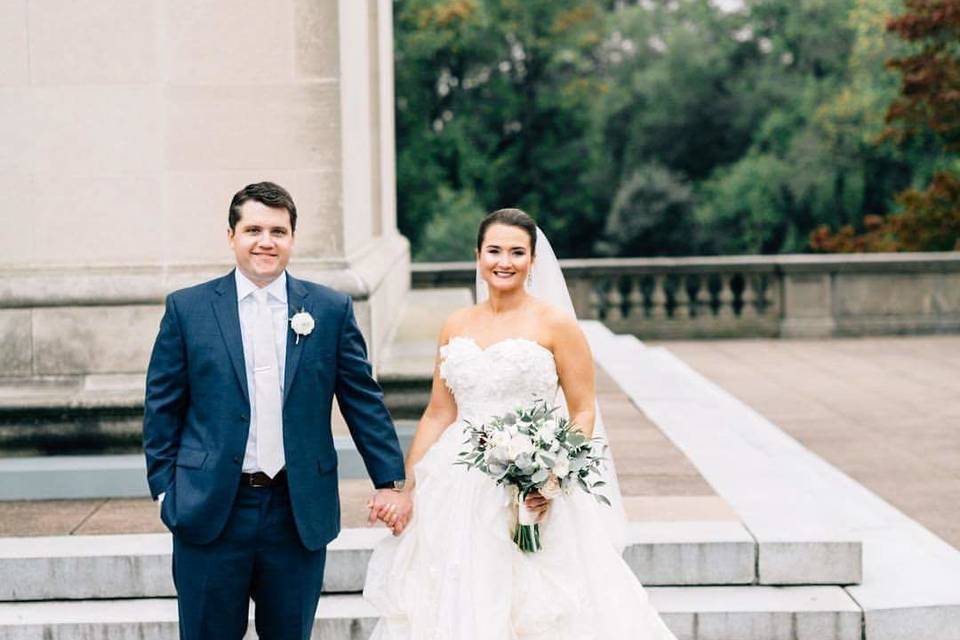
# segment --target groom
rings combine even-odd
[[[247,628],[249,599],[255,600],[256,629],[261,640],[308,640],[322,586],[326,546],[339,532],[337,461],[330,421],[334,395],[377,490],[370,502],[371,513],[402,529],[412,507],[403,492],[404,464],[396,433],[371,370],[349,296],[288,275],[285,270],[293,248],[297,214],[292,198],[280,185],[264,182],[246,186],[234,196],[229,209],[228,240],[236,258],[236,269],[221,278],[169,294],[147,373],[144,427],[144,443],[150,492],[161,501],[161,519],[173,534],[173,573],[177,594],[182,640],[240,640]]]

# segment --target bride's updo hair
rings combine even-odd
[[[497,224],[518,227],[526,231],[530,239],[531,256],[536,255],[537,224],[527,213],[519,209],[513,208],[504,208],[493,212],[486,216],[481,222],[479,226],[477,240],[477,251],[482,250],[483,241],[487,230],[490,226]]]

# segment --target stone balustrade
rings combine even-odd
[[[560,261],[580,319],[599,319],[617,333],[632,333],[648,339],[755,336],[806,337],[953,332],[960,330],[960,252],[932,253],[749,256],[583,259]],[[413,288],[474,286],[473,262],[414,263],[412,276]]]

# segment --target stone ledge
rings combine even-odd
[[[65,640],[73,638],[108,637],[114,640],[176,640],[178,636],[178,623],[177,602],[174,598],[153,599],[25,603],[11,604],[0,604],[0,636],[8,640],[34,640],[38,638],[55,638]],[[376,615],[373,609],[358,596],[325,596],[320,599],[312,635],[329,640],[364,640],[369,637],[376,622]],[[252,624],[244,640],[255,640],[256,636]],[[251,601],[250,620],[254,615],[254,606]]]
[[[652,605],[660,612],[665,623],[679,640],[770,640],[774,638],[791,638],[797,640],[862,640],[861,612],[840,588],[832,587],[685,587],[675,588],[651,587],[646,590]],[[171,599],[123,600],[0,604],[0,633],[11,640],[44,637],[58,638],[103,636],[122,640],[148,637],[152,640],[173,639],[177,633],[176,600]],[[327,596],[320,598],[313,635],[330,640],[360,640],[368,638],[377,618],[377,611],[358,595]]]
[[[862,579],[862,546],[860,542],[823,540],[811,541],[768,541],[758,542],[758,569],[759,583],[771,585],[858,584]]]
[[[143,453],[136,454],[45,456],[0,458],[0,500],[30,500],[141,497],[150,496],[146,481],[146,468]],[[352,439],[348,437],[334,437],[339,465],[338,470],[340,479],[364,479],[368,477],[363,461]],[[407,451],[415,430],[415,423],[397,420],[397,431],[401,446]],[[139,430],[127,429],[129,436],[139,442]],[[135,421],[129,427],[134,428],[139,423]]]
[[[960,637],[960,552],[846,475],[799,444],[757,412],[699,374],[664,348],[629,349],[598,324],[588,335],[608,372],[631,398],[687,456],[716,491],[732,507],[758,543],[765,579],[802,564],[787,547],[777,548],[779,544],[832,540],[840,551],[859,540],[862,583],[844,588],[864,611],[868,639],[897,640],[935,639],[956,640]],[[824,566],[817,569],[829,573],[838,567]],[[832,561],[826,556],[820,560],[826,565]]]
[[[803,273],[949,273],[960,271],[960,252],[905,252],[899,253],[855,254],[803,254],[627,258],[564,259],[559,263],[569,280],[589,273],[616,274],[626,273],[635,274],[681,271],[685,273],[710,273],[721,271]],[[411,267],[414,288],[474,285],[475,263],[464,261],[452,262],[414,263]]]
[[[0,573],[11,578],[0,585],[0,601],[58,600],[165,597],[175,594],[170,574],[171,535],[167,534],[129,534],[122,535],[19,537],[0,539]],[[643,584],[692,586],[713,585],[755,585],[759,579],[755,572],[757,548],[754,539],[739,522],[692,521],[688,522],[634,522],[630,524],[624,558]],[[368,560],[375,544],[389,534],[385,529],[347,528],[329,546],[324,591],[328,593],[360,592],[363,588]]]
[[[162,304],[168,293],[224,275],[234,267],[232,262],[212,264],[124,265],[80,268],[76,267],[36,267],[0,268],[0,308],[30,308],[41,307],[142,305]],[[388,235],[373,241],[356,255],[345,259],[292,259],[289,270],[295,276],[328,286],[350,295],[358,300],[366,300],[393,268],[396,261],[405,257],[410,249],[406,239],[399,235]]]

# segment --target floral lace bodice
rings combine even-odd
[[[440,374],[455,397],[460,418],[476,423],[507,412],[520,405],[526,405],[536,398],[541,398],[552,404],[555,399],[558,382],[555,360],[551,351],[534,341],[523,338],[506,338],[482,349],[472,337],[456,336],[441,347]]]

